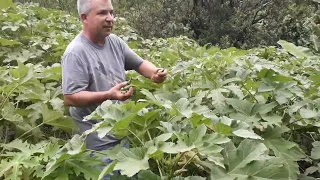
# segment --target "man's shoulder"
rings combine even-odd
[[[125,43],[124,42],[121,37],[120,37],[117,35],[113,33],[111,33],[107,38],[108,41],[111,41],[121,45],[121,44]]]
[[[113,34],[110,34],[107,38],[107,40],[109,43],[117,48],[121,49],[122,51],[126,46],[127,44],[126,43],[122,38],[117,35],[112,33]]]
[[[64,55],[72,53],[73,54],[77,55],[83,53],[83,52],[87,47],[86,43],[84,43],[82,38],[81,35],[82,34],[78,34],[68,45],[65,50]]]
[[[113,33],[112,33],[107,37],[110,38],[112,40],[119,40],[120,38],[120,37]]]

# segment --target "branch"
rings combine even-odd
[[[270,1],[264,4],[256,11],[254,16],[252,20],[250,25],[248,26],[250,26],[256,23],[262,19],[263,18],[260,18],[256,20],[256,18],[259,12],[263,9],[268,5],[272,3]]]

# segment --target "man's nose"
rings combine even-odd
[[[108,21],[113,21],[114,17],[113,14],[109,13],[108,13],[105,20]]]

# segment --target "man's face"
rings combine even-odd
[[[90,13],[86,16],[85,21],[84,21],[89,30],[89,32],[96,36],[106,37],[107,36],[112,32],[114,21],[113,8],[111,2],[111,0],[91,0],[91,9]]]

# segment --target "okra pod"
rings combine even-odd
[[[157,72],[161,71],[159,72],[164,72],[165,69],[164,68],[161,68],[157,69]]]

